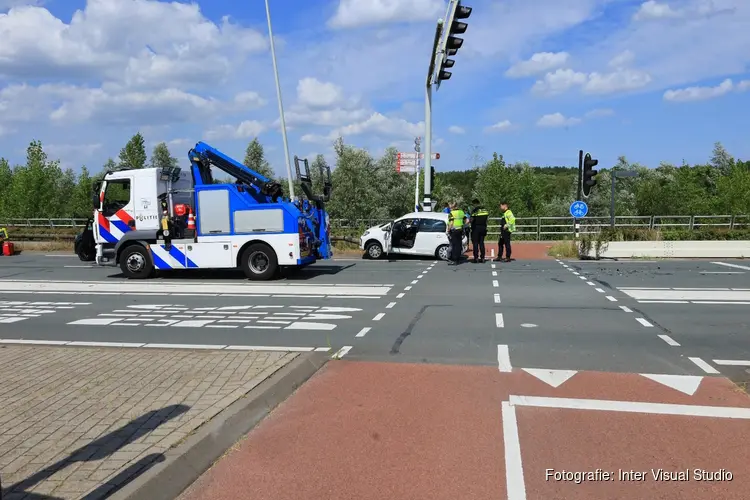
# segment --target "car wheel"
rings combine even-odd
[[[379,242],[372,242],[367,245],[366,250],[367,256],[372,259],[379,259],[383,257],[383,249]]]
[[[450,245],[444,244],[438,247],[435,254],[437,258],[446,261],[450,260]]]

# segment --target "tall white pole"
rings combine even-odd
[[[420,161],[418,156],[417,159],[416,171],[415,194],[415,211],[419,205],[419,190],[420,168]]]
[[[429,81],[426,86],[425,101],[425,135],[424,156],[425,161],[424,166],[424,211],[429,212],[433,211],[432,206],[431,165],[432,115],[431,111],[432,103],[432,87]]]
[[[285,156],[289,190],[289,195],[290,199],[294,199],[294,188],[292,178],[291,161],[286,130],[282,96],[276,57],[269,4],[269,0],[265,0],[269,37],[273,65],[280,117],[280,122]]]

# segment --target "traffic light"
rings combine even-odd
[[[446,70],[454,67],[455,61],[448,57],[454,57],[462,46],[463,42],[463,38],[459,38],[455,35],[462,35],[467,31],[468,24],[457,20],[462,19],[469,19],[473,8],[461,5],[460,0],[454,3],[448,19],[448,32],[445,40],[443,49],[445,54],[440,66],[437,79],[438,84],[444,80],[450,79],[452,73]]]
[[[585,156],[583,163],[583,177],[582,182],[583,196],[588,197],[592,188],[598,183],[595,177],[598,173],[598,171],[592,168],[598,165],[598,160],[592,158],[588,152]]]
[[[430,182],[431,186],[435,186],[435,168],[436,167],[432,166],[430,168]]]

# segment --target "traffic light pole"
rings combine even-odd
[[[584,154],[583,150],[579,150],[579,167],[577,189],[577,194],[576,201],[581,201],[582,197],[583,168],[583,158]],[[576,218],[574,221],[575,227],[575,240],[579,239],[580,224],[580,220]]]
[[[431,164],[432,156],[431,148],[432,134],[432,82],[435,71],[437,52],[441,37],[443,28],[443,19],[437,21],[437,23],[432,53],[426,81],[425,96],[425,119],[424,164],[424,193],[423,208],[425,212],[432,212],[432,168]]]

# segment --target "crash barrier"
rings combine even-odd
[[[750,258],[750,241],[627,241],[625,242],[610,242],[603,245],[599,250],[599,255],[596,255],[596,248],[590,248],[587,257],[592,258],[699,258]]]
[[[666,216],[615,216],[614,227],[619,229],[686,230],[713,228],[721,228],[729,230],[750,229],[750,215],[712,215]],[[575,234],[575,219],[568,217],[517,217],[515,237],[519,239],[526,239],[544,241],[569,238]],[[15,228],[52,228],[64,233],[64,228],[84,228],[87,222],[85,218],[0,218],[0,225]],[[340,231],[358,238],[360,232],[370,227],[389,222],[392,219],[331,219],[331,228],[333,232]],[[596,234],[604,228],[611,227],[611,219],[607,217],[587,217],[579,220],[581,235]],[[489,218],[488,231],[489,239],[499,234],[500,218]],[[15,230],[15,233],[31,234],[31,232]]]

